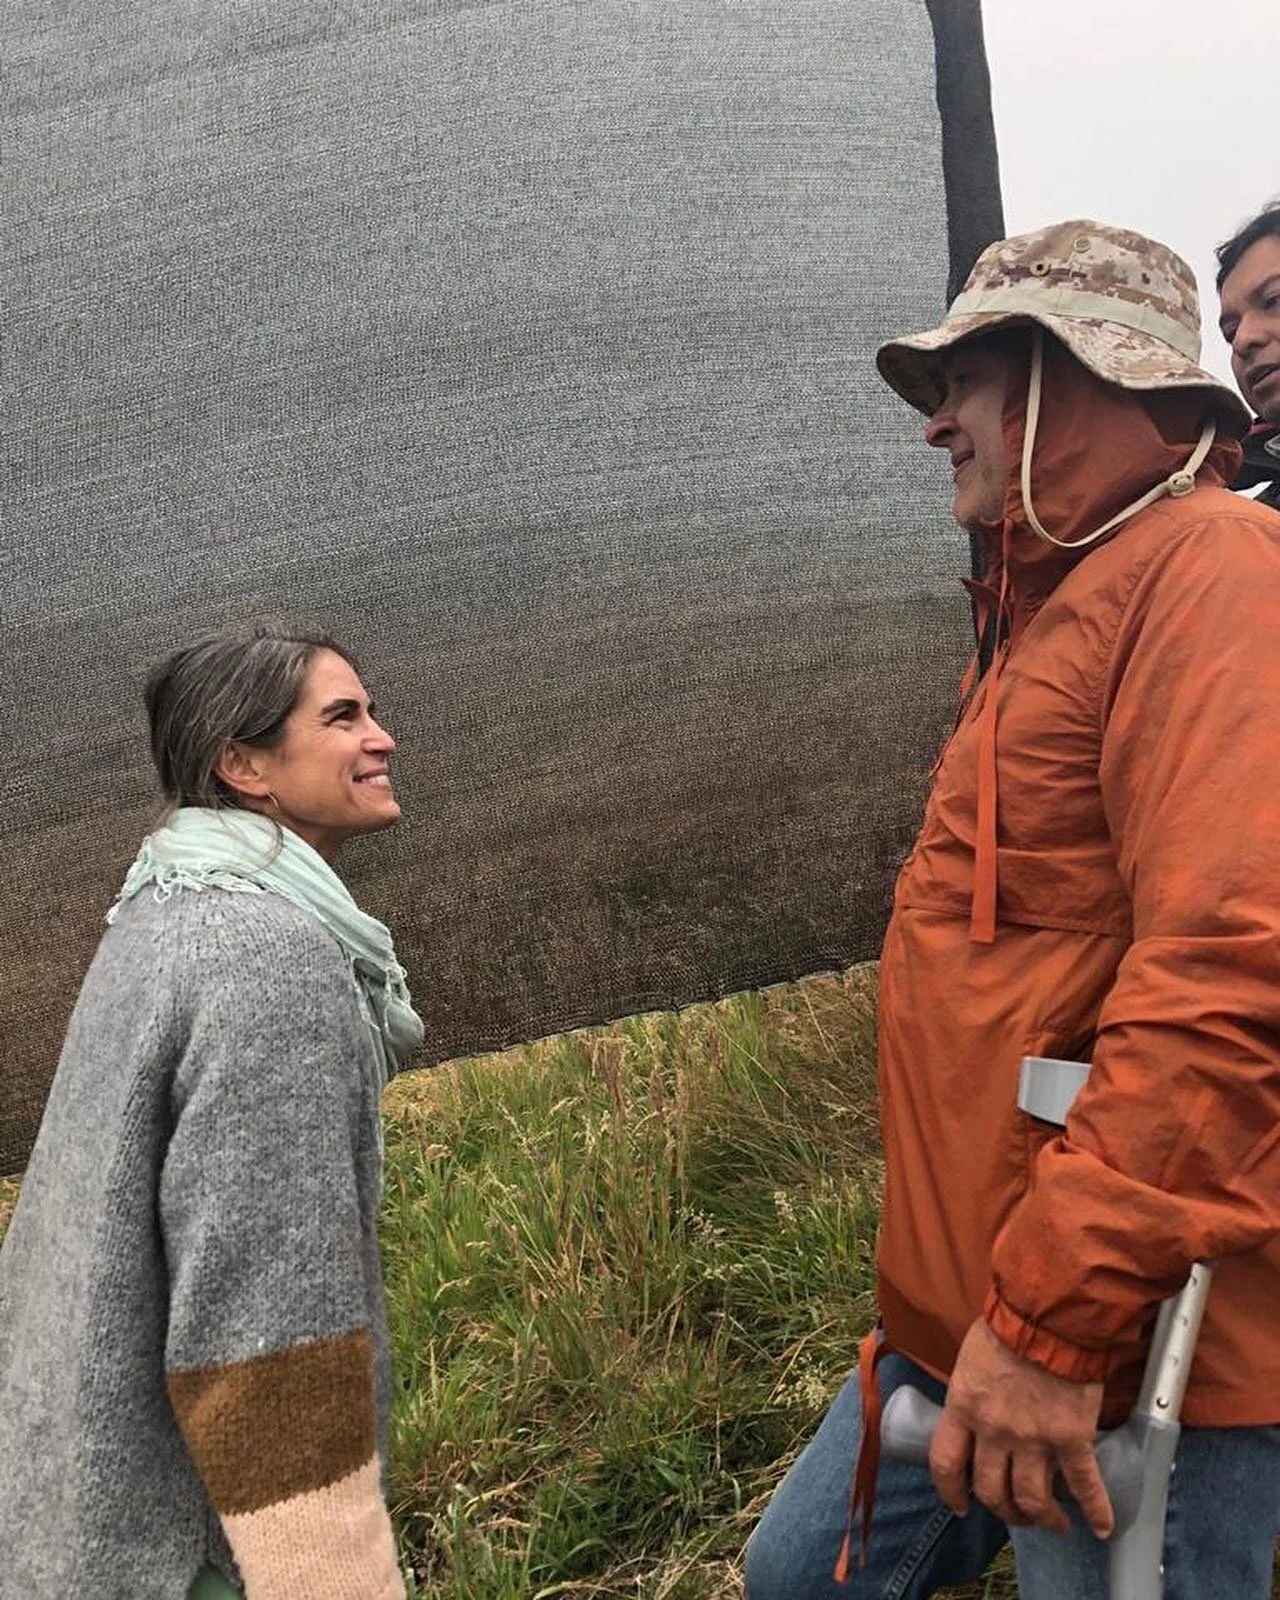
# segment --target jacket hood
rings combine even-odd
[[[1015,374],[1006,394],[1003,423],[1008,465],[1002,518],[983,527],[987,587],[998,589],[1007,563],[1007,606],[1015,623],[1028,602],[1041,600],[1093,546],[1085,541],[1114,517],[1187,465],[1209,420],[1218,424],[1207,457],[1194,476],[1197,486],[1230,484],[1242,459],[1233,421],[1218,414],[1210,391],[1192,389],[1134,392],[1100,380],[1051,336],[1043,335],[1043,362],[1039,411],[1031,446],[1030,511],[1025,501],[1022,482],[1023,455],[1026,448],[1031,351],[1029,338],[1014,357]],[[1069,549],[1059,548],[1035,530],[1032,513],[1046,532]],[[1123,533],[1123,522],[1103,539]]]
[[[1200,486],[1222,486],[1233,478],[1242,459],[1235,420],[1214,407],[1211,391],[1189,389],[1134,393],[1096,377],[1051,336],[1038,328],[1009,348],[1014,376],[1007,386],[1002,423],[1008,465],[1001,518],[982,527],[986,561],[983,583],[969,585],[976,602],[979,645],[962,686],[962,704],[977,677],[985,637],[995,645],[984,683],[979,726],[974,881],[970,936],[978,944],[995,942],[998,892],[998,811],[997,708],[1004,641],[1012,647],[1046,596],[1097,544],[1123,534],[1128,518],[1166,494],[1188,495]]]

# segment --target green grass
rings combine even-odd
[[[597,1029],[401,1081],[389,1094],[384,1246],[398,1385],[391,1466],[399,1528],[423,1594],[513,1599],[555,1594],[708,1597],[738,1593],[740,1547],[780,1473],[849,1369],[873,1311],[870,1274],[880,1174],[869,1105],[873,992],[865,973]]]

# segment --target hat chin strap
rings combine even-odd
[[[1037,535],[1058,548],[1074,550],[1089,546],[1141,510],[1167,494],[1175,498],[1187,495],[1195,488],[1195,475],[1207,457],[1216,434],[1216,424],[1211,417],[1203,425],[1199,441],[1184,466],[1137,499],[1088,536],[1070,541],[1058,540],[1043,527],[1032,506],[1031,468],[1041,400],[1043,365],[1043,330],[1033,326],[1033,343],[1020,478],[1021,495],[1029,524]]]

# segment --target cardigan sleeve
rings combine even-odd
[[[323,929],[275,897],[259,896],[227,913],[226,896],[203,896],[193,928],[181,1053],[173,1075],[171,1134],[160,1181],[159,1220],[170,1280],[165,1379],[177,1422],[220,1518],[251,1600],[402,1600],[404,1591],[382,1489],[375,1397],[372,1262],[376,1270],[376,1148],[371,1152],[367,1039],[342,955]]]
[[[1157,1302],[1178,1290],[1192,1262],[1255,1249],[1280,1230],[1280,751],[1273,729],[1280,692],[1280,540],[1252,510],[1197,528],[1136,586],[1117,640],[1106,692],[1100,777],[1107,818],[1133,911],[1133,938],[1099,1017],[1090,1076],[1071,1110],[1065,1133],[1039,1150],[1032,1184],[996,1239],[986,1317],[1004,1343],[1067,1379],[1102,1378],[1119,1355],[1139,1341]]]

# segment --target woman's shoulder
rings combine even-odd
[[[121,959],[146,950],[163,950],[168,968],[176,975],[193,971],[207,977],[226,966],[245,976],[266,965],[281,981],[311,973],[327,977],[346,973],[346,962],[338,944],[313,914],[272,891],[178,888],[161,897],[147,887],[119,907],[106,944],[113,944]]]
[[[200,1038],[206,1047],[240,1056],[253,1053],[268,1036],[287,1040],[286,1056],[314,1044],[317,1056],[340,1064],[359,1055],[368,1039],[350,966],[339,944],[313,915],[278,894],[210,888],[178,889],[159,901],[148,888],[125,904],[99,951],[108,961],[85,985],[83,1003],[113,1006],[126,994],[154,1012],[160,1033],[169,1040]]]

